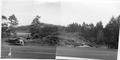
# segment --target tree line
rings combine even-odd
[[[97,24],[95,25],[91,23],[92,24],[86,24],[84,21],[82,25],[77,23],[73,23],[68,25],[65,29],[66,32],[71,32],[72,33],[79,32],[81,37],[82,36],[87,40],[85,41],[91,42],[98,45],[104,45],[108,47],[109,48],[118,48],[119,33],[120,23],[120,16],[116,17],[117,18],[113,17],[112,17],[109,22],[104,28],[103,25],[101,21],[97,22]]]
[[[15,15],[14,14],[12,15],[7,18],[6,16],[2,15],[2,25],[1,23],[2,27],[2,28],[1,32],[2,30],[1,36],[2,34],[2,38],[4,38],[9,37],[7,38],[12,37],[16,37],[17,36],[16,33],[16,29],[15,29],[17,26],[19,24],[17,19]]]

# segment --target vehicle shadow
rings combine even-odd
[[[11,42],[8,40],[3,43],[6,43],[7,45],[14,46],[22,46],[20,44],[16,44],[13,42]]]

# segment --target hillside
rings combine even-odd
[[[18,26],[16,29],[17,32],[25,32],[26,33],[27,32],[28,33],[30,29],[30,25],[27,25],[23,26]],[[59,30],[61,30],[65,28],[64,26],[56,25],[43,23],[40,23],[40,24],[42,27],[47,26],[57,26]]]
[[[16,28],[16,32],[28,33],[29,31],[30,25],[25,25],[27,26],[19,26]]]
[[[63,26],[55,25],[51,24],[41,23],[40,25],[44,27],[47,26],[57,26],[59,31],[58,30],[59,34],[58,36],[60,40],[60,43],[58,44],[63,45],[73,45],[77,43],[85,43],[85,38],[82,36],[78,36],[81,34],[77,33],[73,33],[67,32],[64,31],[65,27]],[[27,26],[20,26],[16,28],[16,30],[19,36],[20,35],[21,37],[21,34],[25,36],[27,36],[23,34],[25,33],[29,33],[30,25],[25,25]]]

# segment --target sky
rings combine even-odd
[[[88,24],[92,23],[95,24],[100,21],[102,21],[104,26],[109,22],[112,16],[118,17],[116,16],[120,15],[120,0],[3,0],[2,3],[2,15],[4,15],[8,17],[14,13],[17,18],[19,22],[19,25],[27,25],[31,24],[31,23],[35,17],[37,15],[41,16],[40,21],[40,22],[52,24],[59,25],[67,26],[67,25],[72,23],[75,22],[81,24],[84,22],[88,23]]]

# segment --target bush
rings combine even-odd
[[[51,36],[48,36],[44,38],[43,39],[43,40],[45,43],[46,44],[54,46],[53,45],[55,46],[58,45],[59,41],[59,38],[58,37],[54,35],[49,35]]]

